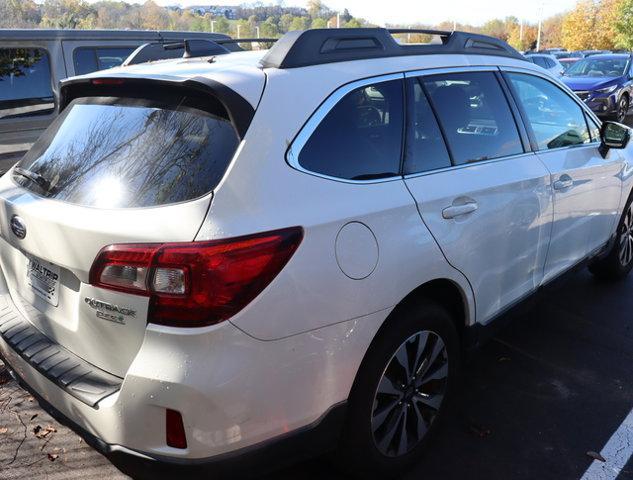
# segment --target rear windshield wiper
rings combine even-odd
[[[14,171],[16,174],[28,179],[35,183],[39,186],[44,190],[48,192],[51,186],[50,181],[41,175],[35,172],[16,166],[14,167]]]

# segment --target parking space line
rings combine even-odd
[[[598,460],[593,461],[580,480],[610,480],[615,479],[626,465],[628,461],[633,454],[633,410],[631,410],[625,419],[603,448],[600,453],[607,462],[602,462]]]

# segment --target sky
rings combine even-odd
[[[512,15],[532,23],[537,23],[541,9],[544,18],[570,9],[576,4],[576,0],[552,0],[548,1],[532,0],[400,0],[375,1],[369,0],[325,0],[322,2],[334,10],[342,10],[347,7],[352,15],[364,18],[369,21],[381,25],[388,23],[410,23],[435,24],[445,20],[449,20],[476,25],[480,25],[491,18],[501,18]],[[162,6],[178,4],[182,6],[213,4],[211,5],[233,5],[243,3],[239,0],[228,1],[220,0],[154,0]],[[283,0],[283,6],[305,6],[306,0]],[[265,1],[261,3],[280,3],[279,0],[273,1]],[[141,4],[143,0],[135,0]]]

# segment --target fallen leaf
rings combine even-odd
[[[31,416],[30,421],[34,420],[38,415],[36,412],[35,414]]]
[[[47,426],[47,427],[43,429],[38,425],[34,429],[35,436],[40,439],[42,439],[48,436],[49,434],[57,432],[55,428],[51,426]]]
[[[585,453],[587,454],[586,455],[594,459],[602,462],[606,462],[606,460],[601,454],[594,451],[589,451]]]
[[[502,363],[511,361],[511,358],[507,357],[501,357],[498,359],[498,363]]]
[[[49,453],[47,456],[50,461],[53,462],[60,456],[57,454],[53,454]]]
[[[0,434],[4,434],[8,432],[8,428],[6,427],[0,427]]]

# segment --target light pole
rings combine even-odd
[[[260,27],[258,26],[254,27],[256,28],[256,34],[257,38],[260,38]]]
[[[216,21],[212,20],[210,22],[211,29],[211,33],[215,33],[215,25]]]
[[[544,3],[541,3],[539,13],[538,30],[537,37],[537,41],[536,52],[540,51],[541,43],[542,26],[542,22]]]
[[[337,13],[337,18],[336,22],[337,24],[336,28],[340,28],[340,13]]]
[[[240,36],[241,24],[240,26],[238,23],[237,28],[237,37],[239,40]]]

